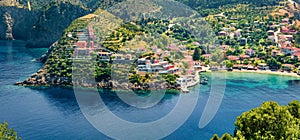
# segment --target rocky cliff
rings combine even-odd
[[[84,9],[79,6],[76,6],[69,3],[61,3],[59,4],[52,4],[48,5],[48,9],[39,10],[35,11],[31,11],[25,8],[11,7],[12,6],[1,7],[0,12],[0,16],[4,19],[0,23],[0,39],[3,40],[8,39],[12,39],[12,37],[17,40],[22,40],[27,42],[27,47],[48,47],[61,37],[60,36],[64,29],[68,27],[71,22],[75,19],[90,12],[89,10]]]

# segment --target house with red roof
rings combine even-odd
[[[290,31],[289,27],[284,26],[282,27],[281,28],[280,32],[286,34],[288,34]]]
[[[234,61],[238,61],[240,59],[239,56],[235,56],[231,55],[226,58],[229,60]]]
[[[240,60],[249,60],[250,58],[250,56],[245,54],[241,54],[240,56]]]
[[[290,64],[282,64],[281,70],[286,71],[290,71],[294,69],[294,65]]]
[[[78,41],[76,44],[77,47],[80,48],[86,48],[87,46],[87,42],[85,41]]]
[[[299,61],[300,61],[300,52],[295,52],[293,55],[294,60]]]

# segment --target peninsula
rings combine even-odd
[[[246,71],[259,72],[271,70],[279,72],[299,74],[299,68],[300,52],[299,45],[300,41],[299,26],[300,21],[296,18],[298,15],[299,4],[293,1],[282,1],[268,6],[263,5],[259,6],[252,4],[234,4],[224,6],[215,11],[206,11],[203,18],[196,18],[192,16],[184,18],[154,18],[150,16],[142,15],[134,15],[140,19],[129,22],[101,9],[96,10],[93,14],[89,14],[77,19],[66,29],[58,42],[54,46],[49,54],[45,63],[44,67],[23,82],[16,83],[17,85],[30,86],[42,86],[61,85],[72,86],[76,81],[72,80],[72,73],[77,70],[82,72],[89,71],[93,66],[95,71],[93,74],[97,84],[91,84],[87,81],[83,82],[85,87],[95,86],[102,88],[110,88],[121,86],[130,89],[149,89],[151,84],[156,83],[158,78],[163,78],[166,83],[168,89],[182,89],[182,84],[187,82],[194,83],[198,81],[197,76],[198,72],[213,70]],[[117,71],[112,71],[112,67],[119,66],[115,63],[121,61],[129,61],[131,65]],[[94,59],[96,63],[88,66],[83,66],[79,69],[73,68],[74,63],[89,61]],[[201,29],[201,33],[214,34],[200,38],[192,32],[196,29]],[[162,10],[154,6],[149,9],[156,11]],[[117,75],[122,77],[116,78],[111,75]],[[204,22],[209,24],[197,25]],[[157,86],[161,88],[164,84]],[[125,72],[128,75],[121,75]],[[129,80],[122,81],[124,78]]]

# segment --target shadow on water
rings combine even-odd
[[[116,91],[108,89],[99,89],[98,92],[103,101],[108,108],[116,115],[126,120],[134,122],[145,122],[154,121],[164,116],[170,112],[174,107],[177,103],[178,91],[172,90],[167,91],[162,100],[156,105],[152,107],[144,109],[140,108],[137,108],[127,104],[118,97]],[[74,93],[73,88],[69,87],[26,87],[32,90],[35,90],[42,94],[47,100],[49,104],[56,107],[60,112],[67,116],[69,115],[81,113],[76,97]],[[82,93],[87,102],[85,105],[90,108],[92,112],[98,113],[102,111],[102,106],[99,106],[98,100],[95,98],[100,97],[95,95],[88,89],[80,89],[83,91]],[[121,91],[125,94],[127,92]]]
[[[300,86],[300,80],[290,80],[286,83],[288,83],[288,85],[295,86],[293,85]]]

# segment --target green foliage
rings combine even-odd
[[[17,136],[17,132],[15,131],[13,130],[15,129],[9,128],[8,127],[8,123],[6,122],[2,122],[4,123],[0,124],[0,139],[3,140],[21,140],[21,138]]]
[[[227,68],[232,68],[233,67],[233,63],[229,60],[226,60],[225,63]]]
[[[295,39],[295,44],[300,44],[300,33],[296,33],[298,34],[294,35]],[[298,45],[298,47],[299,47],[299,46]]]
[[[163,75],[164,78],[166,82],[170,85],[175,85],[176,83],[177,78],[179,78],[179,76],[177,75],[171,74],[170,74]]]
[[[233,140],[233,138],[230,134],[226,133],[219,139],[222,140]]]
[[[293,101],[292,102],[288,104],[288,109],[291,114],[296,118],[300,119],[300,105],[299,101],[295,100]]]
[[[193,54],[193,60],[196,60],[194,61],[199,60],[200,60],[201,55],[201,51],[200,48],[196,48]]]
[[[124,24],[123,24],[109,35],[104,42],[100,42],[103,46],[104,47],[112,51],[117,51],[123,47],[125,42],[128,41],[132,40],[136,35],[139,30],[137,26],[131,23],[126,23]]]
[[[269,68],[279,69],[281,67],[281,63],[276,60],[276,59],[272,57],[272,58],[267,59],[267,64],[271,67]]]
[[[300,113],[300,105],[299,101],[294,101],[285,106],[281,106],[277,104],[279,103],[273,102],[269,102],[263,103],[260,107],[256,108],[244,113],[238,117],[235,123],[236,128],[235,135],[234,139],[250,139],[271,140],[275,140],[300,139],[300,117],[299,119]],[[229,135],[225,134],[228,139],[232,139]]]
[[[219,138],[217,134],[214,134],[212,138],[209,140],[219,140]]]
[[[219,138],[217,134],[213,134],[215,135],[209,140],[234,140],[234,139],[230,134],[227,133],[223,134],[221,138]]]

